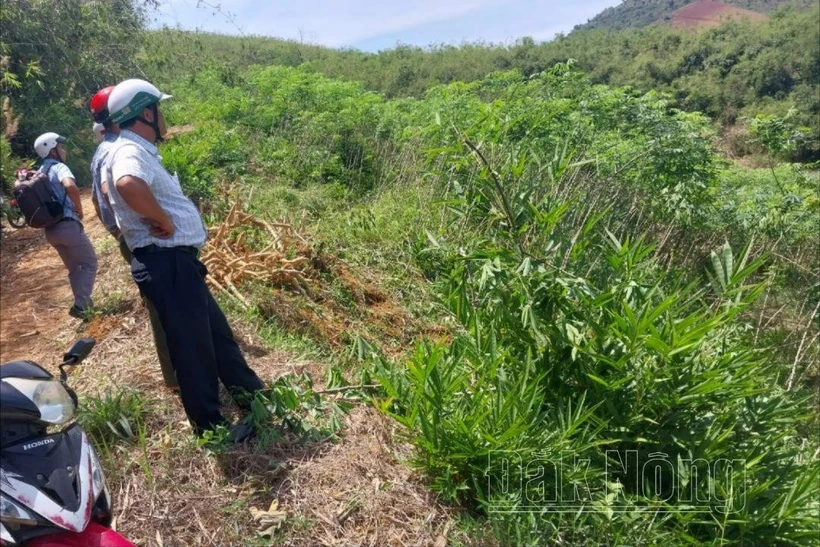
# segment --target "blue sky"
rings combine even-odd
[[[540,41],[552,39],[559,32],[568,32],[577,24],[583,23],[607,7],[617,5],[621,0],[408,0],[401,2],[386,0],[315,0],[311,1],[285,0],[207,0],[161,0],[161,6],[155,17],[153,27],[162,25],[230,34],[262,35],[293,39],[335,47],[349,47],[370,51],[394,47],[398,43],[424,46],[432,44],[482,41],[509,44],[524,35]]]

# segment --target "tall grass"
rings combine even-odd
[[[443,498],[485,516],[503,544],[800,544],[811,540],[818,509],[816,439],[807,438],[811,413],[799,379],[811,375],[816,298],[804,282],[817,269],[807,261],[808,226],[818,216],[807,178],[796,172],[779,181],[792,196],[777,196],[767,178],[744,170],[730,172],[711,145],[715,133],[704,116],[678,111],[667,96],[592,85],[568,64],[530,78],[503,72],[477,82],[437,87],[420,100],[387,101],[354,85],[282,67],[254,68],[227,78],[210,69],[172,90],[180,100],[169,114],[173,122],[198,124],[198,129],[168,144],[163,154],[193,192],[208,196],[213,181],[241,179],[254,189],[255,212],[304,223],[340,256],[388,273],[397,288],[420,280],[406,271],[419,270],[433,285],[453,332],[446,344],[420,343],[406,365],[376,357],[376,371],[386,393],[380,407],[397,419],[416,448],[416,462]],[[802,325],[792,351],[776,349],[775,317]],[[270,415],[269,402],[257,408],[259,418],[277,424],[292,412],[288,403]],[[771,314],[771,302],[780,298],[805,304]],[[350,355],[369,356],[373,348],[358,336]],[[428,291],[405,290],[410,298]]]
[[[658,210],[653,200],[632,201],[630,176],[597,177],[583,151],[570,144],[561,146],[546,169],[528,149],[496,139],[479,146],[462,135],[464,146],[449,149],[460,188],[450,203],[453,227],[434,246],[448,269],[440,273],[441,296],[460,328],[451,345],[421,344],[405,367],[376,358],[378,375],[388,394],[381,407],[405,426],[408,437],[418,449],[415,462],[445,499],[470,506],[488,515],[504,544],[612,544],[668,541],[716,545],[801,544],[816,537],[820,466],[799,429],[810,416],[807,399],[787,392],[778,382],[770,351],[750,346],[744,314],[764,290],[760,275],[768,257],[755,255],[750,244],[737,253],[728,243],[715,250],[702,279],[663,263],[657,244],[644,237],[630,235],[621,215],[650,219],[643,226],[651,230]],[[469,177],[461,175],[471,162],[478,166]]]

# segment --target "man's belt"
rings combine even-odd
[[[199,253],[199,249],[192,246],[182,246],[164,247],[153,244],[149,244],[149,245],[134,249],[132,252],[134,256],[139,256],[147,254],[177,250],[192,254],[196,257]]]

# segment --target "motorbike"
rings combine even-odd
[[[26,221],[22,212],[19,208],[16,200],[12,198],[6,204],[6,198],[0,194],[0,209],[11,227],[18,229],[24,228],[26,225]]]
[[[81,426],[74,420],[79,405],[77,395],[68,385],[66,367],[80,364],[90,353],[95,344],[95,339],[85,338],[75,342],[65,354],[59,367],[60,380],[33,361],[21,360],[0,364],[0,545],[28,547],[136,547],[110,527],[113,515],[112,501],[97,454]]]

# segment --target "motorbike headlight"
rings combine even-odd
[[[96,499],[106,486],[102,468],[100,464],[99,459],[94,449],[89,445],[92,463],[92,477],[94,498]]]
[[[37,524],[37,519],[30,513],[27,510],[4,495],[0,495],[0,518],[4,523],[20,525],[20,524],[29,525]]]
[[[55,380],[42,380],[18,378],[6,378],[5,382],[14,387],[34,403],[40,412],[42,421],[56,425],[62,425],[69,421],[74,415],[74,404],[70,396],[61,383]]]

